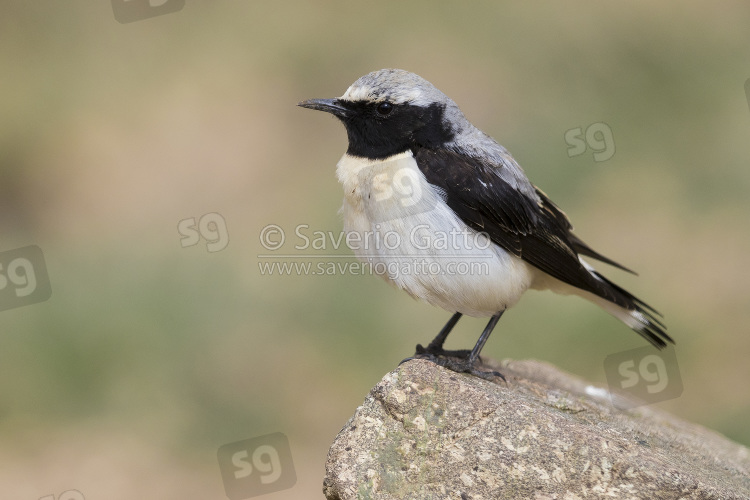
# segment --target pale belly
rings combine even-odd
[[[450,311],[478,317],[489,316],[514,305],[531,284],[535,275],[534,268],[493,244],[485,237],[468,228],[451,210],[437,191],[427,182],[409,152],[383,161],[371,162],[344,156],[337,166],[337,174],[344,187],[345,197],[342,209],[345,232],[351,233],[347,239],[356,256],[376,274],[414,297]]]

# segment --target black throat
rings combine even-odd
[[[370,159],[381,159],[410,150],[414,152],[422,148],[435,149],[452,140],[455,134],[443,121],[445,106],[441,104],[432,104],[426,107],[410,104],[397,104],[391,113],[386,116],[379,115],[376,109],[377,103],[358,101],[356,102],[341,102],[351,112],[345,117],[339,117],[346,127],[349,143],[347,154]]]

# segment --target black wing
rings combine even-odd
[[[473,230],[487,233],[493,242],[509,252],[559,280],[596,295],[627,309],[643,313],[654,324],[650,328],[654,330],[642,334],[655,345],[666,346],[661,337],[670,338],[657,326],[661,324],[643,307],[655,312],[651,307],[597,273],[592,274],[580,262],[578,254],[588,256],[628,271],[628,269],[594,251],[572,233],[572,226],[563,212],[541,191],[537,189],[539,203],[515,189],[498,174],[497,167],[475,158],[465,156],[448,149],[431,150],[424,148],[417,151],[415,156],[418,166],[429,183],[439,188],[445,193],[446,203]]]

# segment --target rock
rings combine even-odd
[[[507,361],[496,367],[508,380],[487,381],[473,376],[451,372],[428,361],[416,359],[399,366],[377,384],[338,435],[328,453],[323,491],[329,500],[368,499],[453,499],[457,500],[504,499],[722,499],[750,499],[750,450],[716,433],[646,406],[618,411],[607,396],[603,398],[585,382],[544,363],[533,361]]]

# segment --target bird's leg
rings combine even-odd
[[[447,337],[462,316],[462,313],[456,312],[445,325],[434,339],[430,343],[426,348],[419,344],[416,347],[416,351],[415,355],[426,354],[430,354],[436,356],[440,355],[460,357],[466,357],[471,353],[467,350],[455,351],[446,351],[442,348]]]
[[[465,359],[457,360],[455,358],[435,357],[429,359],[441,366],[457,372],[469,373],[487,379],[492,379],[495,375],[505,379],[498,371],[486,372],[475,368],[475,365],[479,358],[481,351],[504,311],[500,311],[491,318],[479,338],[473,349]]]

